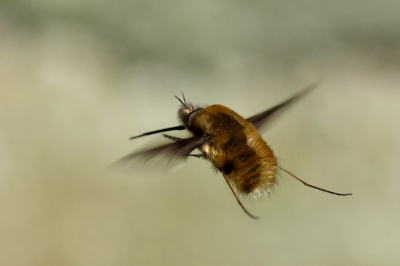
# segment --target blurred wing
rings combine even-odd
[[[320,83],[320,82],[311,85],[306,88],[301,92],[285,101],[261,113],[251,117],[246,120],[251,123],[257,130],[264,125],[268,124],[275,116],[293,103],[305,96],[306,94],[317,87]]]
[[[190,153],[204,142],[205,138],[201,136],[194,136],[189,138],[180,140],[173,143],[168,144],[146,150],[131,153],[120,159],[112,165],[125,165],[130,164],[136,160],[143,160],[145,162],[152,158],[157,156],[161,156],[168,160],[168,164],[173,161],[186,160]]]

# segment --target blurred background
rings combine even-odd
[[[0,6],[0,265],[387,265],[399,265],[400,227],[400,152],[400,5],[398,1],[294,1],[93,1],[3,0]],[[283,166],[312,184],[342,193],[353,192],[352,197],[338,197],[305,187],[291,177],[282,173],[274,192],[261,200],[243,200],[250,212],[261,217],[258,221],[252,220],[239,207],[221,175],[214,172],[209,162],[192,158],[181,168],[174,171],[154,171],[140,166],[129,171],[110,171],[109,165],[127,153],[167,141],[159,135],[128,141],[130,136],[148,131],[177,125],[176,113],[179,102],[173,97],[184,92],[187,100],[200,105],[222,103],[247,118],[293,95],[317,80],[323,80],[318,88],[283,114],[277,122],[263,134]]]

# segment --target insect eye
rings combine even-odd
[[[191,116],[202,109],[204,108],[197,108],[197,109],[189,113],[187,117],[187,122],[188,126],[190,126],[190,122]]]
[[[193,111],[188,114],[188,120],[190,120],[190,117],[194,114],[204,108],[199,108]]]

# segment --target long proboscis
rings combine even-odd
[[[179,130],[184,130],[185,128],[185,127],[181,125],[179,126],[178,126],[167,128],[157,130],[149,132],[144,133],[136,136],[130,137],[130,139],[135,139],[141,137],[146,136],[163,132]]]
[[[324,189],[310,184],[306,182],[289,171],[282,167],[283,166],[278,165],[279,168],[296,179],[302,183],[306,186],[322,191],[328,193],[340,196],[349,196],[353,194],[354,193],[339,193]]]

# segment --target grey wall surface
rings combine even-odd
[[[0,265],[368,265],[399,265],[400,227],[400,162],[400,3],[396,1],[117,1],[0,1]],[[184,92],[187,100],[202,105],[220,103],[247,117],[272,106],[319,79],[323,81],[318,88],[287,111],[262,135],[273,149],[281,164],[312,184],[340,192],[354,192],[352,197],[338,197],[310,189],[283,173],[270,198],[243,200],[247,208],[262,219],[254,222],[241,210],[222,178],[206,161],[191,158],[182,168],[164,171],[155,160],[144,166],[140,164],[124,171],[115,171],[108,168],[111,163],[130,152],[166,142],[160,135],[129,141],[130,136],[152,130],[177,125],[176,112],[179,104],[174,96]]]

